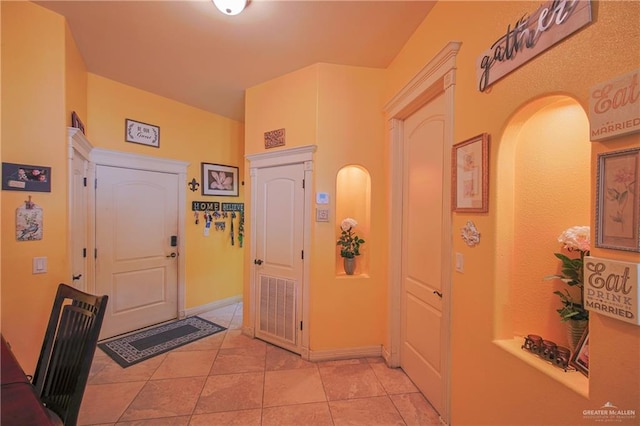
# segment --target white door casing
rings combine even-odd
[[[258,318],[260,299],[260,284],[266,282],[260,277],[271,277],[265,273],[262,265],[253,264],[254,260],[259,259],[258,254],[263,255],[265,243],[268,247],[271,243],[264,242],[259,244],[264,247],[259,249],[258,224],[258,191],[260,175],[269,168],[276,168],[289,165],[297,165],[302,167],[306,189],[303,193],[303,199],[301,225],[295,232],[302,232],[301,240],[303,253],[310,253],[311,214],[313,166],[313,154],[316,149],[315,145],[247,155],[247,159],[250,163],[251,190],[249,247],[251,264],[250,285],[250,299],[246,305],[249,311],[249,322],[243,329],[243,333],[252,337],[260,337]],[[300,331],[300,325],[296,324],[298,333],[295,351],[299,353],[303,359],[309,359],[309,277],[310,269],[309,262],[302,261],[301,266],[301,272],[295,272],[299,277],[295,299],[299,303],[296,307],[297,318],[303,325]],[[290,287],[291,280],[282,280],[278,283],[277,276],[266,285],[282,288]],[[285,342],[282,346],[286,347],[286,338],[279,343]],[[291,273],[296,269],[291,267]],[[281,261],[273,263],[287,263]]]
[[[382,350],[388,366],[400,367],[401,357],[403,312],[402,307],[403,290],[402,285],[402,249],[403,245],[402,230],[403,201],[404,139],[404,120],[430,101],[441,94],[444,98],[443,163],[442,194],[449,194],[451,186],[450,177],[451,166],[450,159],[453,142],[453,120],[456,56],[461,46],[461,42],[449,42],[385,107],[386,116],[389,121],[391,163],[390,174],[390,233],[389,256],[390,261],[389,276],[389,338]],[[451,214],[449,202],[444,201],[442,205],[442,248],[441,281],[443,298],[441,323],[442,327],[441,351],[442,406],[439,411],[442,421],[448,424],[450,420],[450,343],[451,305],[450,294],[451,266]]]
[[[96,168],[100,165],[150,171],[173,174],[177,177],[177,206],[177,223],[177,253],[185,253],[185,243],[184,238],[185,234],[186,177],[188,163],[182,161],[125,153],[97,148],[90,150],[89,159],[89,204],[88,208],[89,236],[89,254],[88,258],[89,268],[89,274],[87,282],[87,291],[98,294],[96,281],[94,252],[98,244],[95,239],[96,227],[95,219],[97,214],[95,207],[96,202],[95,185],[90,183],[94,181]],[[176,310],[179,318],[183,318],[185,314],[185,281],[186,271],[185,260],[183,256],[177,256],[174,260],[177,264],[177,297]],[[140,207],[148,210],[149,206],[140,206]]]

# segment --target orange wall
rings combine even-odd
[[[2,141],[2,161],[51,166],[53,181],[51,193],[32,193],[2,190],[2,333],[10,342],[20,362],[28,373],[35,364],[57,284],[69,281],[70,262],[67,255],[67,128],[70,124],[71,111],[76,111],[85,125],[87,136],[94,147],[180,160],[189,163],[187,178],[200,181],[201,162],[238,165],[243,174],[243,124],[88,73],[63,17],[29,2],[2,2]],[[195,226],[190,201],[201,200],[227,202],[244,202],[244,189],[241,185],[239,197],[204,197],[198,192],[187,191],[186,220],[186,309],[241,295],[242,290],[244,249],[230,245],[229,232],[212,232],[207,239],[203,235],[204,220]],[[19,242],[15,241],[15,209],[29,196],[44,209],[44,236],[42,241]],[[124,142],[125,117],[157,125],[161,128],[160,149]],[[31,274],[33,256],[47,256],[49,273],[38,275]]]
[[[463,43],[457,59],[454,140],[460,141],[483,132],[491,133],[489,214],[453,214],[453,230],[461,229],[468,220],[473,220],[482,235],[481,244],[470,250],[457,235],[453,236],[453,251],[465,254],[465,274],[453,273],[451,423],[461,425],[494,424],[583,424],[582,412],[586,409],[598,409],[608,400],[622,408],[640,411],[640,367],[640,327],[594,314],[591,320],[591,373],[587,399],[515,358],[494,344],[494,312],[500,312],[504,295],[496,292],[497,269],[505,267],[496,256],[496,239],[503,231],[497,219],[495,200],[502,195],[496,192],[497,156],[507,124],[516,111],[529,102],[544,96],[564,93],[578,100],[584,111],[588,111],[589,88],[597,83],[631,71],[639,66],[638,45],[640,38],[640,2],[593,1],[594,19],[590,25],[506,76],[486,93],[478,92],[474,66],[476,59],[522,15],[536,10],[540,2],[437,2],[437,4],[388,69],[387,97],[394,96],[448,41],[457,40]],[[640,145],[640,135],[636,134],[606,142],[590,144],[591,183],[589,224],[594,230],[596,153]],[[592,255],[635,262],[640,261],[638,253],[593,249]],[[542,225],[545,229],[557,228],[557,223]],[[569,217],[559,225],[571,222]],[[578,213],[576,220],[585,214]]]
[[[381,345],[386,328],[386,206],[387,202],[384,127],[381,113],[383,105],[382,91],[384,74],[383,70],[324,64],[317,64],[248,89],[246,96],[246,154],[264,152],[263,132],[279,128],[286,128],[286,148],[312,144],[319,145],[314,158],[314,192],[325,192],[329,194],[330,222],[312,222],[310,294],[310,350],[323,350]],[[362,224],[358,230],[369,230],[360,260],[369,265],[365,274],[346,277],[336,267],[336,243],[342,217],[335,217],[336,199],[336,180],[339,169],[352,163],[365,168],[371,176],[371,192],[370,223],[363,222],[364,218],[355,218]],[[249,273],[246,273],[245,296],[247,297]]]
[[[2,253],[1,267],[2,283],[2,333],[11,343],[16,354],[28,371],[36,362],[39,345],[44,335],[44,330],[57,284],[68,279],[67,240],[66,116],[65,109],[65,26],[63,18],[31,3],[21,2],[2,2],[2,105],[2,161],[52,167],[51,192],[2,191],[2,233],[1,237]],[[17,242],[15,235],[15,220],[16,210],[30,194],[34,203],[43,209],[43,240]],[[32,275],[32,258],[36,256],[47,256],[49,273]]]

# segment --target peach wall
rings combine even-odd
[[[87,126],[88,138],[95,147],[171,159],[188,162],[187,180],[194,178],[201,183],[201,162],[240,166],[239,177],[243,172],[243,129],[241,123],[182,104],[90,73],[88,77],[88,118]],[[195,220],[191,208],[191,201],[244,202],[244,186],[239,186],[240,197],[214,197],[201,195],[201,188],[197,192],[187,191],[186,220],[186,253],[180,254],[186,256],[186,308],[196,307],[210,302],[240,295],[242,291],[242,267],[244,249],[230,243],[229,228],[224,232],[211,231],[209,237],[203,237],[204,222],[200,213],[199,225],[195,225]],[[125,118],[160,126],[160,147],[154,148],[124,141]]]
[[[386,175],[384,130],[381,112],[383,105],[382,92],[384,72],[380,70],[325,64],[317,64],[248,89],[246,97],[246,154],[263,152],[263,132],[279,128],[286,128],[286,148],[311,144],[319,145],[314,160],[314,192],[325,192],[329,194],[330,222],[313,222],[310,262],[310,350],[339,349],[380,345],[386,329]],[[341,167],[352,164],[367,168],[371,178],[371,207],[370,222],[361,226],[370,231],[363,249],[369,265],[367,274],[348,277],[337,275],[335,260],[336,246],[341,218],[335,217],[336,183],[337,174]],[[249,274],[246,272],[245,295],[248,301]],[[249,271],[250,263],[245,262],[245,271]],[[245,323],[249,313],[245,310]]]
[[[187,176],[201,181],[200,162],[238,165],[242,177],[244,129],[241,123],[87,73],[85,66],[63,17],[30,2],[2,2],[2,141],[2,161],[52,166],[52,193],[31,193],[2,190],[2,332],[10,342],[19,360],[28,373],[35,364],[57,284],[69,281],[70,262],[67,255],[67,127],[70,123],[70,111],[77,111],[85,125],[88,138],[95,147],[181,160],[190,163]],[[244,187],[240,186],[240,197],[204,197],[198,192],[187,191],[186,240],[186,307],[191,308],[240,295],[242,290],[244,249],[230,244],[229,233],[212,232],[210,238],[203,237],[204,220],[196,227],[191,210],[191,201],[200,200],[227,202],[244,202]],[[15,242],[15,209],[29,196],[44,209],[44,236],[42,241]],[[124,142],[124,118],[130,118],[159,125],[161,129],[161,140],[159,149]],[[31,274],[33,256],[48,256],[49,273],[38,275]]]
[[[479,2],[438,2],[388,69],[387,98],[391,97],[450,40],[462,41],[462,45],[457,61],[454,138],[458,142],[485,131],[492,135],[490,155],[490,202],[488,214],[453,214],[453,230],[460,229],[469,219],[474,221],[482,235],[481,245],[470,249],[454,233],[452,250],[465,254],[465,274],[453,274],[451,423],[461,425],[496,424],[582,424],[584,409],[599,409],[607,400],[625,409],[640,411],[639,367],[637,361],[640,357],[640,328],[597,315],[591,315],[591,355],[592,367],[587,399],[494,345],[495,323],[491,320],[494,311],[501,312],[504,296],[495,292],[497,269],[501,267],[496,251],[497,238],[504,231],[496,216],[496,170],[504,165],[496,160],[507,124],[516,111],[529,102],[545,96],[563,93],[577,99],[584,111],[588,110],[589,87],[638,67],[640,2],[593,2],[594,20],[590,25],[506,76],[486,93],[477,91],[475,59],[524,14],[535,11],[540,2]],[[637,134],[607,142],[590,144],[591,182],[594,189],[596,153],[638,146],[640,138]],[[640,261],[638,254],[607,250],[593,249],[593,255],[636,262]],[[593,230],[595,192],[592,188],[588,216]],[[539,226],[549,229],[571,222],[571,217],[560,224],[550,222]]]
[[[2,333],[12,345],[17,357],[29,373],[35,364],[54,295],[59,282],[66,281],[68,277],[66,213],[67,209],[65,88],[65,28],[63,18],[29,2],[1,2],[2,12],[2,161],[52,167],[51,192],[2,191],[2,233],[1,237],[2,253],[1,265],[2,285]],[[15,235],[15,220],[16,210],[30,194],[34,203],[43,209],[43,239],[39,241],[17,241]],[[36,256],[46,256],[48,260],[48,273],[32,275],[32,259]]]

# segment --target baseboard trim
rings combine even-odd
[[[345,359],[369,357],[378,357],[382,356],[382,348],[381,344],[376,346],[338,349],[324,350],[309,350],[309,360],[314,362],[321,361],[340,360]]]
[[[216,309],[238,303],[242,301],[242,296],[234,296],[232,297],[216,301],[203,305],[186,309],[184,315],[188,317],[193,316]]]

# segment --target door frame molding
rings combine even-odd
[[[94,182],[96,170],[98,165],[175,174],[178,175],[178,247],[179,253],[186,253],[185,246],[186,230],[185,226],[186,212],[186,195],[188,162],[121,152],[98,148],[91,148],[89,143],[88,157],[89,161],[89,169],[87,175],[88,182]],[[178,319],[186,316],[185,310],[186,304],[186,260],[184,256],[178,256],[177,297],[177,304],[176,308]],[[88,253],[93,253],[96,248],[95,233],[95,209],[96,193],[94,184],[88,184],[88,215],[89,241]],[[96,285],[95,280],[95,256],[88,255],[88,269],[91,273],[86,282],[88,292],[95,292]],[[73,141],[82,139],[74,131]]]
[[[308,260],[311,252],[311,223],[313,164],[313,155],[317,149],[317,145],[308,145],[293,148],[247,155],[245,157],[250,163],[250,175],[251,189],[256,188],[259,169],[269,167],[282,166],[290,164],[303,164],[305,185],[303,224],[303,249]],[[309,309],[310,261],[303,261],[303,274],[301,286],[302,296],[302,319],[304,326],[301,332],[301,357],[306,360],[310,358],[309,343]],[[256,267],[250,262],[251,267],[249,289],[249,325],[243,326],[243,334],[255,338],[255,329],[258,291]],[[256,210],[252,207],[257,205],[257,191],[252,190],[250,199],[251,203],[249,223],[250,227],[249,249],[250,253],[249,262],[256,258]]]
[[[453,144],[454,92],[455,84],[456,56],[461,46],[460,42],[451,41],[437,54],[386,104],[384,109],[388,122],[391,160],[390,167],[390,195],[389,228],[390,242],[388,251],[390,264],[389,269],[388,305],[389,309],[388,323],[390,332],[386,343],[383,347],[383,356],[390,367],[400,367],[402,312],[402,283],[401,276],[402,254],[402,219],[403,168],[404,148],[403,144],[404,130],[404,120],[425,105],[432,99],[440,95],[445,97],[444,131],[443,186],[442,227],[444,236],[441,247],[443,255],[442,262],[443,324],[450,330],[444,334],[442,343],[443,411],[440,415],[447,425],[450,419],[450,372],[451,358],[450,343],[451,321],[451,285],[452,213],[448,196],[451,190],[451,149]]]

